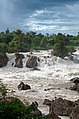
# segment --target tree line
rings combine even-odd
[[[67,52],[65,51],[70,50],[66,47],[77,46],[79,45],[79,34],[76,36],[71,35],[67,34],[68,35],[60,33],[56,34],[51,34],[51,35],[47,33],[45,35],[41,33],[36,34],[38,33],[32,31],[24,33],[19,29],[16,30],[11,32],[8,28],[6,31],[2,32],[0,32],[0,55],[2,51],[3,53],[8,52],[10,53],[15,52],[26,52],[32,50],[41,50],[54,49],[56,51],[58,49],[65,49],[63,50],[58,51],[61,52],[63,51],[62,55],[66,54],[65,53],[67,54]],[[53,53],[59,56],[61,56],[61,53],[60,55],[56,53]],[[71,49],[72,49],[74,48],[70,48],[71,51]]]

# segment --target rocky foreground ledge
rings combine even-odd
[[[53,101],[46,99],[45,99],[43,104],[47,105],[48,107],[49,105],[49,112],[52,112],[53,114],[53,112],[59,115],[60,116],[69,116],[70,118],[71,119],[79,119],[79,100],[75,101],[75,102],[60,98],[55,98],[55,100],[51,100]]]
[[[2,99],[4,98],[0,99],[0,119],[61,119],[59,116],[58,118],[58,114],[57,116],[54,112],[49,112],[49,114],[47,115],[43,115],[42,113],[38,108],[38,104],[35,100],[35,102],[32,102],[32,103],[30,106],[27,102],[27,105],[24,105],[19,99],[12,97],[8,97],[4,99]]]
[[[13,97],[7,97],[4,99],[0,99],[0,111],[1,109],[0,113],[1,117],[3,116],[5,117],[5,115],[7,119],[11,119],[9,117],[13,116],[11,114],[15,114],[16,116],[16,119],[17,119],[18,119],[17,117],[17,113],[19,118],[20,119],[57,119],[62,119],[58,116],[69,116],[70,118],[71,119],[79,119],[79,100],[75,101],[75,102],[60,98],[57,99],[56,97],[55,100],[49,101],[51,100],[45,99],[43,104],[47,105],[48,107],[49,105],[49,114],[47,115],[43,115],[41,111],[38,108],[38,103],[36,101],[29,105],[28,101],[26,105],[18,99]],[[25,118],[23,117],[22,117],[22,116],[25,115]],[[11,118],[14,119],[15,119],[14,117]],[[20,118],[21,115],[21,117],[23,118]],[[4,119],[4,118],[0,118],[3,119]],[[4,115],[3,113],[4,111]]]

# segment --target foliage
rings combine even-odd
[[[6,53],[7,51],[7,45],[4,43],[0,43],[0,52]]]
[[[6,102],[2,101],[0,103],[0,118],[3,119],[24,119],[25,109],[25,107],[19,102],[21,101],[16,100],[11,102],[5,101]]]
[[[56,43],[53,48],[53,50],[52,54],[56,56],[58,56],[62,58],[63,58],[68,55],[68,52],[66,47],[62,44]]]
[[[26,107],[25,108],[25,104],[24,106],[21,101],[16,98],[16,100],[12,101],[0,101],[0,119],[48,119],[48,117],[46,116],[38,116],[34,115],[30,112],[33,112],[31,111],[37,108],[37,106],[34,102],[30,105]]]
[[[69,43],[68,42],[65,38],[65,36],[60,33],[57,35],[57,41],[56,39],[55,43],[53,47],[53,51],[52,54],[56,56],[58,56],[62,58],[64,58],[66,56],[70,55],[74,52],[76,51],[73,46],[65,46]]]
[[[77,51],[75,49],[73,46],[66,46],[67,50],[69,54],[72,54]]]
[[[60,42],[62,42],[63,40],[64,47],[65,49],[63,50],[68,49],[64,46],[77,46],[79,45],[79,35],[75,36],[69,35],[70,34],[64,35],[66,34],[58,33],[57,35],[55,34],[51,34],[51,35],[47,33],[44,35],[40,33],[38,35],[37,33],[32,31],[24,33],[19,29],[18,29],[14,31],[10,32],[9,27],[5,32],[1,32],[0,35],[0,52],[25,52],[30,51],[30,49],[40,50],[43,49],[52,49],[54,45],[54,47],[58,47],[56,46],[60,47],[58,45],[58,42],[60,46]],[[58,53],[53,53],[56,54]],[[62,54],[64,54],[63,52]]]

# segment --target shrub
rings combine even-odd
[[[35,103],[34,102],[30,105],[26,107],[20,100],[16,98],[17,99],[15,99],[11,101],[4,100],[6,101],[0,101],[0,119],[48,119],[48,117],[46,116],[38,116],[31,113],[33,109],[34,111],[36,109],[38,105]]]

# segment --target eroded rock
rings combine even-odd
[[[38,65],[37,61],[37,57],[35,56],[30,56],[27,61],[26,63],[26,67],[31,68],[36,68]]]
[[[27,90],[32,88],[27,84],[24,84],[24,82],[22,82],[18,85],[18,89],[21,90]]]
[[[23,68],[23,63],[22,59],[24,59],[24,55],[23,54],[15,53],[16,58],[15,59],[15,67],[22,68]]]

